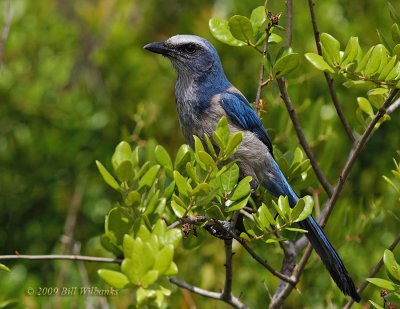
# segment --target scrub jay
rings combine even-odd
[[[181,128],[187,142],[194,150],[194,140],[193,135],[197,135],[204,143],[204,133],[212,139],[212,134],[222,116],[226,116],[231,134],[240,130],[244,132],[243,140],[233,159],[239,159],[238,164],[241,177],[252,176],[252,188],[256,188],[260,184],[275,196],[287,196],[291,207],[295,206],[299,198],[285,178],[274,159],[272,143],[259,118],[241,92],[230,83],[225,75],[217,52],[213,45],[205,39],[197,36],[189,35],[176,35],[163,42],[156,42],[148,44],[144,48],[155,53],[161,54],[170,60],[177,74],[175,89],[176,104]],[[345,295],[350,295],[355,301],[360,302],[360,297],[355,288],[354,284],[341,260],[315,219],[311,215],[303,221],[299,222],[300,227],[308,231],[306,236],[320,257],[336,283]]]

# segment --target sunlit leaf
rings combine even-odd
[[[226,44],[233,46],[242,46],[247,44],[234,38],[230,30],[229,26],[228,21],[220,18],[211,18],[209,21],[209,28],[211,32],[212,35],[219,41]]]
[[[252,25],[250,21],[247,17],[238,15],[233,15],[229,20],[228,24],[233,37],[241,41],[248,42],[246,41],[251,41],[253,37],[253,29]]]
[[[305,56],[308,61],[316,68],[321,71],[323,71],[333,73],[335,72],[325,61],[320,55],[312,53],[306,53]]]
[[[298,67],[300,59],[300,55],[297,53],[292,53],[282,57],[277,61],[273,67],[272,73],[275,78],[278,78],[282,76],[286,75],[291,72]]]
[[[96,164],[98,169],[104,180],[109,186],[118,191],[122,191],[121,190],[120,186],[115,179],[106,169],[102,164],[102,163],[96,160]]]

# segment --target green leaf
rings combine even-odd
[[[196,170],[193,166],[191,162],[187,162],[186,167],[186,171],[189,176],[195,183],[199,183],[199,180],[197,175]]]
[[[208,148],[210,153],[215,157],[217,157],[217,155],[213,145],[211,141],[210,140],[210,139],[206,133],[204,135],[206,142]]]
[[[171,201],[171,206],[173,211],[177,217],[182,217],[184,214],[186,210],[186,209],[181,206],[174,200]]]
[[[200,151],[205,151],[204,147],[201,141],[198,136],[193,135],[193,136],[195,143],[195,153],[198,153]]]
[[[229,212],[230,212],[234,211],[239,210],[246,206],[250,197],[250,195],[248,195],[248,196],[240,200],[236,200],[231,204],[228,207],[227,205],[226,211]]]
[[[373,50],[364,70],[364,75],[369,76],[371,76],[378,72],[378,70],[380,67],[382,60],[383,57],[386,57],[384,46],[381,44],[377,44]]]
[[[274,33],[271,33],[269,37],[268,43],[277,43],[277,44],[281,42],[282,41],[282,37]],[[257,44],[258,46],[261,42]]]
[[[367,99],[363,97],[358,97],[357,100],[359,107],[359,108],[367,114],[371,116],[375,115],[374,114],[373,110],[371,105]]]
[[[303,203],[300,201],[304,201],[304,207],[300,214],[301,215],[298,215],[296,219],[292,218],[294,222],[297,222],[302,221],[308,217],[312,212],[314,204],[314,201],[312,197],[307,195],[307,196],[302,197],[295,206],[292,211],[292,215],[293,217],[293,212],[299,203]],[[295,211],[297,212],[301,209],[297,210]],[[299,207],[302,208],[302,206]],[[297,214],[298,213],[294,214],[297,215]]]
[[[234,154],[236,153],[239,148],[243,138],[244,133],[241,131],[240,131],[232,134],[229,138],[226,149],[226,153],[223,157],[223,160],[225,160],[229,158]]]
[[[233,164],[233,165],[222,174],[221,173],[220,179],[222,187],[226,193],[232,191],[237,183],[239,176],[239,168],[237,164]]]
[[[393,68],[396,62],[397,58],[396,54],[395,56],[391,57],[389,61],[381,71],[379,76],[378,79],[379,80],[386,80],[386,79],[390,72]]]
[[[398,56],[400,59],[400,44],[396,44],[394,48],[393,49],[393,54]]]
[[[265,32],[262,26],[267,19],[264,6],[259,6],[253,10],[250,17],[250,21],[252,25],[253,31],[254,29],[253,36],[255,36],[259,31]]]
[[[191,154],[191,150],[189,146],[185,144],[184,144],[179,148],[175,161],[175,168],[176,170],[180,170],[185,167],[187,162],[190,161]]]
[[[292,53],[282,57],[277,61],[273,67],[272,72],[273,76],[276,78],[286,75],[291,72],[298,67],[300,59],[300,55],[297,53]]]
[[[121,163],[126,160],[131,161],[132,157],[132,153],[130,145],[127,142],[123,141],[116,146],[114,153],[112,157],[112,164],[115,171]]]
[[[245,43],[235,39],[232,34],[229,26],[228,21],[220,18],[211,18],[209,21],[209,28],[211,33],[214,37],[216,39],[221,42],[231,46],[241,46],[246,45]]]
[[[121,191],[121,189],[119,185],[115,179],[106,169],[101,163],[101,162],[97,160],[95,161],[98,169],[104,180],[109,186],[118,191]]]
[[[265,243],[275,243],[287,240],[287,238],[270,238],[266,240]]]
[[[172,170],[173,168],[172,161],[168,153],[165,149],[165,148],[160,145],[157,145],[155,149],[155,158],[158,164],[167,169],[168,169]]]
[[[400,266],[396,261],[393,252],[387,249],[386,248],[383,258],[385,266],[388,271],[396,280],[400,280]]]
[[[207,196],[210,191],[210,185],[207,183],[200,183],[200,184],[193,188],[192,195],[195,196]]]
[[[128,233],[132,225],[132,219],[129,215],[128,209],[124,207],[114,207],[110,211],[106,217],[105,224],[105,228],[106,234],[113,235],[118,244],[122,244],[123,239],[124,235]]]
[[[305,56],[308,61],[316,68],[321,71],[333,73],[335,73],[335,71],[327,64],[323,58],[317,54],[313,53],[306,53]]]
[[[132,162],[129,160],[124,160],[126,161],[122,161],[115,170],[115,173],[120,181],[123,182],[123,181],[127,181],[132,177],[133,173],[133,169]]]
[[[163,248],[163,249],[158,252],[155,258],[155,262],[153,268],[155,270],[157,270],[160,275],[164,274],[170,267],[173,258],[174,250],[174,246],[171,244],[167,245]]]
[[[175,181],[172,181],[165,190],[163,194],[164,198],[166,198],[168,200],[170,199],[175,189]]]
[[[308,231],[304,229],[296,228],[294,228],[288,227],[284,229],[291,231],[304,233],[308,233]]]
[[[385,300],[392,304],[392,305],[399,306],[400,306],[400,293],[396,292],[391,292],[393,293],[390,293],[385,296],[384,295]]]
[[[249,19],[246,17],[238,15],[233,15],[229,20],[228,24],[233,37],[241,41],[247,42],[252,40],[253,36],[253,28],[251,23]]]
[[[200,162],[204,164],[208,167],[215,168],[216,166],[216,164],[214,160],[207,152],[203,151],[199,151],[195,153],[197,157]]]
[[[281,194],[278,199],[278,206],[280,210],[279,214],[280,213],[282,213],[284,218],[288,218],[287,217],[286,215],[290,213],[290,208],[288,198],[287,196],[282,196]]]
[[[384,279],[376,278],[367,278],[367,282],[368,281],[373,284],[381,288],[388,290],[393,291],[396,289],[396,285],[390,281]]]
[[[398,76],[400,72],[400,61],[398,61],[393,68],[389,73],[386,78],[385,80],[389,81],[392,80],[397,79]],[[399,45],[400,47],[400,44]]]
[[[216,205],[213,205],[206,209],[206,215],[210,218],[220,220],[225,220],[225,218],[220,208]]]
[[[145,187],[151,187],[153,184],[157,176],[160,169],[160,165],[154,165],[144,174],[139,183],[139,185],[138,190],[139,190]]]
[[[177,265],[173,262],[172,261],[169,268],[164,274],[165,276],[169,276],[176,275],[178,273],[178,269]]]
[[[321,44],[325,49],[325,50],[328,54],[328,55],[334,62],[336,64],[340,63],[340,43],[334,37],[327,33],[322,33],[320,37],[321,43]]]
[[[375,48],[375,46],[372,46],[364,56],[362,59],[363,60],[358,61],[358,65],[356,69],[356,72],[360,72],[364,69],[367,64],[368,60],[369,60],[372,53]]]
[[[150,270],[142,277],[140,282],[143,287],[145,288],[152,284],[157,280],[159,276],[159,272],[156,270]]]
[[[290,213],[290,217],[289,217],[293,222],[297,222],[298,219],[302,212],[304,211],[305,203],[303,199],[300,199],[296,204],[294,208],[291,209]]]
[[[354,62],[357,58],[359,47],[358,37],[350,37],[343,55],[340,65],[341,67],[345,67],[350,63]]]
[[[278,52],[276,57],[275,62],[279,60],[281,58],[293,53],[293,51],[291,47],[292,46],[283,46]]]
[[[146,290],[141,287],[137,289],[136,294],[136,300],[138,305],[140,306],[145,300],[154,299],[156,296],[156,291],[154,290]]]
[[[12,272],[11,271],[6,265],[0,263],[0,270],[8,272]]]
[[[263,202],[262,205],[258,210],[258,217],[264,228],[265,227],[267,230],[271,225],[275,225],[275,220],[274,220],[272,215],[267,207]]]
[[[99,269],[97,272],[100,277],[108,284],[115,288],[116,289],[121,290],[125,288],[126,288],[129,283],[128,279],[124,274],[120,272],[107,269]]]
[[[233,192],[229,197],[230,200],[235,201],[236,201],[240,199],[249,194],[250,194],[251,190],[251,188],[249,183],[252,179],[252,177],[250,176],[245,176],[247,177],[243,178],[235,188]]]
[[[192,191],[192,189],[190,185],[186,179],[177,171],[174,171],[173,174],[175,182],[179,192],[180,193],[185,196],[189,197]]]
[[[388,1],[388,5],[390,13],[391,18],[397,23],[400,24],[400,17],[398,13],[391,3],[389,2]]]
[[[391,46],[387,40],[382,32],[378,29],[376,29],[378,36],[381,42],[385,47],[388,51],[392,52],[392,50]]]
[[[230,131],[229,133],[229,128],[227,120],[225,116],[223,116],[219,121],[215,130],[213,134],[214,139],[217,143],[221,150],[225,150],[229,137]],[[215,138],[216,135],[219,140],[218,142]]]
[[[376,308],[379,309],[385,309],[371,300],[368,301]]]

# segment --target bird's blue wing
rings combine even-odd
[[[223,108],[227,114],[235,124],[241,127],[245,130],[253,132],[268,148],[271,154],[273,154],[273,147],[270,139],[259,118],[244,96],[239,92],[223,92],[220,97],[220,103]]]

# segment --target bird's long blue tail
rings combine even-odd
[[[303,221],[299,222],[300,227],[308,231],[306,235],[308,239],[328,270],[331,276],[343,293],[352,297],[356,302],[360,302],[360,297],[357,292],[353,282],[341,260],[324,233],[322,229],[311,215]]]
[[[304,220],[298,223],[301,228],[307,230],[306,236],[328,270],[331,276],[343,293],[352,297],[356,302],[360,302],[360,297],[357,292],[355,286],[344,265],[337,253],[330,243],[322,229],[311,215]],[[288,183],[275,161],[274,160],[273,172],[267,177],[263,183],[264,187],[275,196],[279,196],[281,195],[288,196],[290,206],[294,207],[300,198],[297,195]]]

